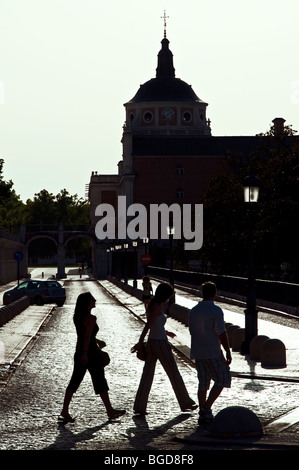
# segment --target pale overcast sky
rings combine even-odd
[[[176,76],[189,83],[200,98],[208,103],[207,116],[211,121],[212,135],[254,135],[268,130],[274,117],[282,117],[299,132],[299,36],[298,32],[299,0],[208,0],[150,0],[0,0],[0,158],[4,159],[4,179],[13,179],[15,192],[25,201],[44,188],[55,195],[64,188],[70,193],[83,197],[92,171],[104,174],[117,173],[117,164],[122,155],[121,138],[125,114],[123,104],[132,98],[141,84],[154,77],[163,33],[163,11],[167,13],[167,35],[174,58]]]

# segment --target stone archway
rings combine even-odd
[[[42,264],[53,263],[57,265],[58,261],[57,260],[57,245],[58,247],[57,241],[55,238],[45,234],[37,234],[29,239],[26,244],[27,252],[27,265],[34,264],[34,260],[33,255],[30,251],[30,245],[31,245],[40,240],[43,241],[48,241],[48,243],[52,245],[52,249],[48,250],[47,255],[46,254],[46,246],[43,242],[38,249],[37,253],[38,253],[37,259],[42,260],[40,259],[48,260]]]
[[[90,253],[89,260],[92,267],[94,277],[102,275],[104,271],[106,276],[107,267],[104,263],[102,253],[104,251],[104,246],[100,246],[92,228],[90,226],[85,229],[81,227],[77,231],[72,227],[64,227],[62,223],[58,225],[38,226],[28,226],[22,225],[20,232],[20,241],[26,245],[26,258],[27,260],[28,248],[31,242],[39,238],[47,238],[53,241],[56,247],[57,257],[57,278],[61,279],[66,277],[65,269],[66,253],[67,244],[72,240],[79,237],[85,238],[89,241],[90,249]]]

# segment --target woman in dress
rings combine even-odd
[[[114,419],[124,414],[126,410],[118,410],[113,408],[110,401],[108,392],[109,388],[105,377],[104,366],[99,350],[98,341],[96,338],[99,328],[96,322],[96,317],[90,313],[95,306],[96,299],[88,292],[79,295],[77,299],[73,320],[77,331],[77,341],[74,359],[74,367],[72,376],[66,390],[63,406],[59,420],[65,423],[74,422],[74,418],[69,414],[69,406],[74,393],[76,392],[84,377],[87,369],[91,376],[95,393],[100,395],[106,409],[107,413],[109,419]]]
[[[171,285],[166,283],[160,283],[157,288],[154,296],[150,301],[147,313],[147,321],[141,334],[139,341],[131,350],[132,354],[142,348],[146,336],[149,330],[148,340],[146,346],[146,355],[145,362],[141,379],[135,400],[134,407],[135,414],[146,415],[146,411],[149,395],[153,380],[156,365],[158,358],[168,376],[171,383],[180,407],[182,411],[196,410],[197,406],[194,401],[190,398],[177,366],[170,344],[168,343],[167,336],[174,337],[173,333],[166,331],[164,326],[166,321],[165,309],[169,300],[173,295],[173,289]]]

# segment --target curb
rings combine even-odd
[[[6,323],[30,306],[30,300],[28,296],[25,296],[13,302],[0,308],[0,327],[4,326]]]

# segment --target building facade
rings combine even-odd
[[[207,116],[208,104],[197,96],[191,85],[176,77],[172,53],[169,47],[169,42],[165,33],[157,59],[156,76],[141,85],[132,99],[125,103],[125,120],[122,137],[122,160],[118,163],[118,174],[104,175],[92,172],[89,184],[90,218],[92,226],[96,226],[99,218],[96,214],[96,208],[102,204],[108,204],[115,208],[117,214],[118,196],[126,196],[127,207],[135,203],[141,204],[148,209],[151,204],[189,204],[200,204],[202,196],[213,176],[226,174],[230,171],[228,164],[229,157],[249,155],[258,144],[258,138],[254,136],[244,136],[218,137],[212,135],[210,121]],[[103,242],[101,259],[103,259],[107,244]],[[102,269],[103,273],[109,271],[109,261]],[[119,241],[116,235],[115,244]]]

